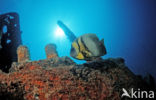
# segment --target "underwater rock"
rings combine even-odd
[[[22,63],[14,63],[11,68],[10,73],[6,74],[7,73],[0,73],[0,98],[4,98],[3,100],[12,98],[16,100],[24,100],[22,99],[29,100],[121,100],[122,88],[124,88],[127,90],[134,88],[138,89],[139,88],[144,90],[149,89],[153,89],[140,77],[132,73],[124,63],[124,59],[120,58],[118,58],[114,59],[114,58],[103,60],[95,61],[78,65],[73,62],[70,58],[66,57],[62,57],[62,58],[57,57],[55,58],[42,60]]]

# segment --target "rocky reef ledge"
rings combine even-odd
[[[79,65],[73,62],[70,58],[66,57],[56,57],[54,58],[36,61],[29,61],[21,63],[14,62],[11,67],[9,73],[0,72],[0,98],[3,100],[59,100],[121,100],[122,88],[129,90],[132,88],[137,89],[139,88],[143,90],[149,90],[153,89],[152,85],[146,82],[143,78],[132,73],[124,63],[124,59],[120,58],[113,58],[86,63]]]

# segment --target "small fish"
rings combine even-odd
[[[71,46],[70,56],[76,59],[82,60],[91,61],[102,56],[106,54],[106,49],[104,45],[104,39],[100,40],[98,38],[96,35],[97,34],[85,34],[75,39]]]

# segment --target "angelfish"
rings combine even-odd
[[[70,56],[76,59],[82,60],[91,61],[106,54],[106,49],[104,45],[104,39],[100,40],[99,39],[96,35],[97,34],[93,34],[91,33],[89,34],[85,34],[79,37],[74,40],[71,46]]]

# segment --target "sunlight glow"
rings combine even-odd
[[[55,32],[55,37],[57,38],[61,38],[65,37],[65,34],[63,30],[58,26],[57,25]]]

